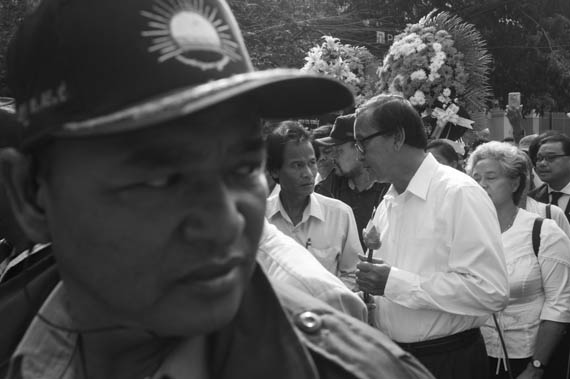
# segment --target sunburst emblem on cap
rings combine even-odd
[[[239,46],[230,33],[230,28],[224,20],[218,16],[218,9],[212,6],[205,6],[203,0],[156,0],[151,11],[141,11],[141,15],[149,20],[148,24],[149,30],[142,31],[142,36],[149,38],[152,44],[147,51],[159,54],[158,61],[162,63],[171,59],[175,59],[182,63],[205,70],[214,69],[222,70],[229,62],[243,59],[238,52]]]

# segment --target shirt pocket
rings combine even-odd
[[[330,272],[338,276],[338,264],[340,256],[340,252],[336,249],[332,247],[318,247],[312,246],[308,249],[322,265]]]

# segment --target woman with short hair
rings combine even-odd
[[[540,234],[540,246],[537,256],[533,250],[532,232],[535,221],[539,216],[518,207],[526,185],[528,172],[526,158],[522,152],[512,145],[498,142],[489,142],[478,147],[470,157],[467,166],[467,171],[487,192],[496,208],[502,235],[505,256],[509,275],[510,297],[508,306],[496,315],[502,330],[511,369],[512,377],[541,377],[570,320],[570,240],[554,221],[547,219],[543,221]],[[492,318],[482,328],[489,358],[492,378],[509,378],[506,362],[501,362],[504,356],[498,333]]]

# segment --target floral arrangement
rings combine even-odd
[[[467,129],[471,129],[472,121],[468,119],[468,113],[482,109],[490,94],[488,76],[491,59],[485,48],[485,42],[473,25],[466,23],[460,18],[445,12],[432,12],[415,24],[408,25],[402,34],[397,35],[383,62],[377,72],[380,79],[379,92],[400,93],[412,103],[421,113],[426,114],[436,122],[430,133],[432,138],[443,136],[453,139],[459,138]]]
[[[352,91],[355,97],[356,105],[359,105],[369,98],[373,96],[375,92],[377,79],[375,75],[378,65],[377,61],[371,53],[365,47],[353,46],[349,44],[342,44],[339,39],[331,36],[322,36],[324,42],[319,46],[315,46],[309,50],[305,59],[306,63],[302,69],[303,71],[331,76],[345,83]]]

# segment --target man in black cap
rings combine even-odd
[[[254,260],[264,221],[266,186],[263,174],[265,157],[260,124],[260,117],[292,117],[343,108],[353,101],[350,92],[338,82],[289,70],[254,72],[236,23],[225,1],[207,0],[44,0],[22,23],[8,54],[8,81],[17,100],[18,118],[26,126],[20,147],[3,152],[1,167],[16,216],[28,236],[36,243],[51,242],[61,280],[43,304],[12,357],[9,378],[246,378],[387,377],[396,378],[429,377],[424,368],[380,333],[288,288],[274,290]]]
[[[335,121],[330,135],[315,141],[318,145],[335,149],[332,153],[336,175],[331,175],[325,180],[316,186],[315,192],[340,200],[347,204],[352,208],[356,221],[361,245],[365,248],[362,231],[370,220],[374,209],[378,205],[390,184],[375,182],[371,177],[368,170],[364,169],[362,162],[358,158],[358,153],[355,148],[354,128],[355,114],[350,114],[337,117]]]

